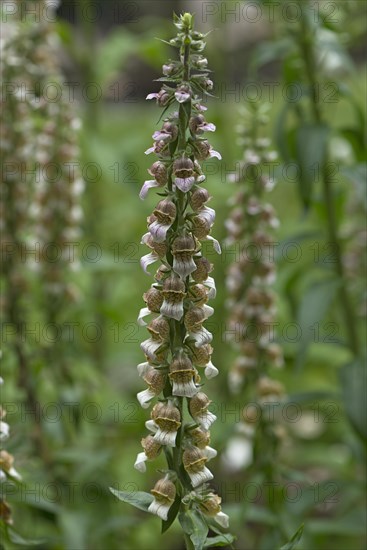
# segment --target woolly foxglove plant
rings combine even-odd
[[[221,512],[220,499],[206,484],[214,478],[206,463],[218,453],[209,446],[210,438],[209,428],[216,418],[209,410],[210,400],[202,390],[201,374],[210,379],[219,372],[211,362],[212,346],[212,335],[203,325],[214,309],[206,304],[215,294],[214,280],[209,275],[213,267],[202,253],[202,241],[211,241],[216,251],[220,253],[219,243],[210,235],[216,213],[207,204],[210,198],[209,193],[201,184],[206,180],[199,162],[211,157],[221,158],[204,135],[215,130],[215,126],[205,120],[202,96],[214,87],[206,72],[207,61],[201,54],[205,47],[204,35],[193,30],[193,15],[186,13],[173,19],[179,33],[168,43],[179,50],[179,60],[170,61],[163,66],[163,86],[158,93],[149,94],[147,99],[155,99],[165,115],[162,128],[153,134],[154,145],[147,150],[146,154],[156,153],[157,158],[148,171],[153,178],[145,182],[139,195],[143,200],[151,188],[158,188],[161,199],[148,219],[148,231],[141,240],[151,251],[141,259],[142,268],[148,273],[148,266],[156,262],[160,263],[155,276],[155,281],[144,295],[146,306],[141,310],[138,321],[142,325],[146,324],[145,317],[151,317],[147,328],[151,336],[141,344],[146,361],[138,365],[138,372],[148,386],[137,395],[142,408],[148,408],[154,400],[150,421],[145,424],[152,433],[142,440],[143,451],[138,454],[135,464],[136,470],[145,471],[147,462],[153,460],[163,451],[167,460],[167,469],[150,494],[144,493],[131,495],[113,490],[118,497],[160,517],[163,521],[163,530],[167,529],[178,514],[188,548],[193,548],[191,539],[196,531],[201,541],[194,548],[202,548],[206,542],[209,527],[223,537],[223,543],[234,539],[229,535],[222,533],[222,529],[228,527],[228,516]]]
[[[255,404],[244,409],[243,422],[237,426],[238,434],[230,440],[223,458],[229,468],[235,470],[250,464],[253,459],[253,447],[263,450],[258,438],[263,434],[268,444],[276,441],[281,429],[274,423],[270,426],[266,421],[266,415],[261,412],[263,403],[280,400],[284,395],[283,385],[269,377],[269,368],[283,366],[282,348],[274,341],[274,327],[276,312],[276,296],[271,287],[275,279],[275,269],[272,230],[279,225],[273,206],[265,201],[264,195],[274,187],[274,180],[270,168],[276,157],[275,152],[269,150],[269,140],[261,136],[261,126],[267,123],[266,106],[252,103],[243,108],[243,122],[238,128],[240,136],[239,143],[245,148],[244,157],[236,173],[230,175],[230,181],[235,184],[238,190],[231,200],[232,210],[226,224],[228,235],[226,244],[237,245],[238,258],[229,266],[226,282],[227,287],[230,334],[233,338],[233,344],[237,351],[237,357],[229,373],[229,386],[233,393],[245,392],[246,398]],[[275,437],[267,437],[266,433],[272,432]]]

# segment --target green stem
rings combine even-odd
[[[322,180],[324,201],[327,213],[328,233],[328,238],[335,248],[335,271],[341,281],[341,285],[339,291],[340,300],[344,315],[344,319],[350,348],[356,357],[359,355],[359,342],[355,318],[352,305],[350,299],[345,283],[345,276],[342,258],[342,251],[338,234],[336,217],[334,203],[332,180],[327,165],[327,156],[325,159],[322,170]],[[306,75],[310,87],[311,105],[312,112],[315,123],[320,124],[324,123],[317,94],[316,65],[315,56],[312,41],[311,31],[308,26],[305,17],[302,18],[300,37],[300,45],[304,60]]]

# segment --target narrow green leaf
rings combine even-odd
[[[302,537],[303,532],[304,528],[304,524],[303,523],[292,537],[289,542],[284,545],[279,549],[281,550],[294,550],[297,546]]]
[[[235,539],[234,535],[228,534],[223,534],[213,537],[208,537],[205,542],[204,547],[205,548],[220,547],[227,546],[233,543]]]
[[[341,283],[340,279],[332,278],[326,278],[311,285],[304,294],[298,310],[298,324],[300,331],[300,339],[297,357],[297,368],[301,368],[305,363],[307,351],[309,346],[313,340],[317,341],[318,337],[318,324],[322,321],[329,309],[332,302]]]
[[[176,498],[173,504],[170,508],[168,513],[168,517],[167,521],[162,521],[162,527],[161,532],[162,534],[167,531],[172,524],[176,518],[180,508],[181,503],[181,499],[180,497],[176,495]]]
[[[345,409],[348,417],[353,427],[362,439],[365,441],[367,437],[366,412],[366,398],[367,376],[367,372],[362,362],[356,361],[342,367],[340,370],[340,377]]]
[[[139,491],[135,492],[131,492],[119,491],[113,488],[110,488],[110,491],[120,500],[124,502],[128,503],[137,508],[144,511],[148,511],[148,507],[152,502],[154,498],[151,494],[144,492]]]
[[[296,137],[296,154],[300,172],[299,175],[299,190],[301,199],[305,208],[309,208],[312,200],[313,186],[321,170],[324,163],[327,146],[327,142],[329,135],[329,129],[326,125],[320,124],[304,124],[297,130]]]
[[[274,140],[282,158],[286,162],[290,162],[292,159],[291,143],[292,139],[291,135],[291,131],[287,129],[287,125],[288,117],[290,113],[294,108],[294,104],[287,102],[281,110],[278,115],[276,121],[274,129]]]
[[[37,545],[45,544],[46,540],[37,539],[39,540],[26,538],[22,536],[16,531],[11,527],[0,520],[0,528],[1,536],[4,537],[6,541],[22,546],[28,546],[26,547]]]

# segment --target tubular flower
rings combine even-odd
[[[182,355],[174,359],[169,368],[170,373],[169,377],[172,383],[172,395],[184,397],[192,397],[199,391],[194,382],[195,370],[190,359],[186,355]]]
[[[268,166],[276,156],[268,149],[269,141],[259,137],[259,127],[266,122],[263,108],[252,103],[245,111],[244,125],[239,128],[242,136],[241,142],[246,148],[243,161],[238,164],[239,170],[230,176],[230,180],[236,185],[238,190],[231,202],[233,206],[230,216],[226,223],[229,244],[238,244],[237,249],[244,252],[229,267],[226,281],[228,296],[229,324],[230,334],[235,337],[233,343],[238,353],[229,375],[229,387],[234,392],[240,392],[245,381],[246,400],[257,403],[260,412],[263,405],[272,401],[278,401],[284,397],[284,389],[280,383],[270,379],[267,373],[269,367],[279,367],[283,365],[282,351],[279,345],[274,342],[274,325],[276,313],[276,296],[270,285],[275,281],[275,266],[272,253],[273,243],[272,230],[279,225],[273,206],[265,202],[264,194],[274,187],[274,181],[266,177],[264,165]],[[235,471],[249,465],[255,458],[254,441],[262,441],[263,448],[269,447],[269,456],[274,454],[278,442],[277,431],[277,418],[263,422],[252,421],[249,415],[245,413],[242,423],[236,427],[236,435],[229,441],[224,457],[227,467]],[[274,436],[269,438],[270,432]]]
[[[211,402],[207,395],[202,392],[198,392],[190,401],[189,406],[190,413],[193,418],[198,425],[204,430],[208,430],[215,421],[216,420],[216,416],[208,410],[208,408]]]
[[[173,503],[175,499],[176,493],[176,488],[173,482],[169,480],[167,476],[166,477],[158,481],[154,487],[151,492],[154,497],[153,501],[150,505],[148,509],[149,512],[158,516],[163,520],[167,521],[168,512]]]
[[[151,415],[152,419],[158,428],[154,436],[155,441],[162,445],[166,445],[170,447],[175,447],[177,432],[181,425],[181,415],[179,409],[171,403],[171,400],[166,403],[158,403],[153,409]]]
[[[159,261],[154,282],[144,295],[145,307],[139,312],[139,324],[145,325],[144,318],[149,315],[156,315],[146,327],[151,336],[140,344],[146,358],[137,368],[139,376],[148,384],[148,388],[137,395],[141,405],[146,408],[154,398],[159,398],[151,412],[151,418],[145,425],[152,434],[142,441],[144,452],[139,453],[135,465],[138,470],[145,471],[147,461],[154,459],[163,448],[169,469],[166,477],[158,482],[152,492],[154,499],[148,510],[165,520],[177,493],[180,500],[175,513],[186,513],[187,507],[184,500],[191,490],[214,478],[204,464],[218,453],[209,445],[210,435],[208,431],[216,416],[208,411],[210,399],[201,392],[200,379],[197,368],[204,368],[207,379],[215,376],[218,371],[211,361],[212,348],[209,344],[213,337],[203,325],[214,310],[206,302],[215,296],[215,282],[209,275],[213,266],[202,254],[201,240],[213,240],[215,251],[220,252],[219,245],[210,235],[216,214],[207,204],[210,199],[209,191],[202,187],[205,177],[199,161],[212,156],[221,157],[201,135],[205,132],[214,132],[215,125],[206,121],[201,112],[206,109],[201,105],[203,91],[211,87],[205,68],[207,61],[199,54],[204,46],[203,35],[192,30],[192,15],[185,14],[174,19],[180,33],[169,44],[179,49],[179,61],[171,61],[163,66],[163,87],[159,92],[148,95],[148,99],[156,99],[159,106],[165,107],[162,128],[153,133],[154,144],[145,152],[157,154],[157,158],[148,171],[154,179],[144,183],[140,196],[144,198],[149,188],[157,187],[162,198],[148,217],[148,232],[141,238],[151,251],[141,259],[141,264],[146,273],[149,265]],[[190,412],[192,419],[186,424],[184,415],[190,416],[186,411]]]
[[[171,276],[166,278],[163,283],[162,293],[164,300],[160,309],[160,313],[166,317],[180,321],[182,318],[184,313],[183,300],[186,294],[186,288],[185,284],[181,278],[175,274],[171,274]]]
[[[210,471],[205,465],[208,459],[205,455],[203,451],[196,447],[192,446],[184,451],[183,456],[183,465],[191,480],[191,482],[194,488],[213,479],[213,475]]]
[[[134,465],[135,469],[141,472],[146,472],[146,467],[145,463],[146,461],[155,459],[161,452],[162,446],[154,440],[153,436],[149,435],[147,437],[143,438],[141,443],[144,450],[143,452],[138,453],[136,461]]]

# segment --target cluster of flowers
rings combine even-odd
[[[34,237],[40,248],[40,261],[37,265],[41,268],[45,291],[50,298],[57,296],[61,299],[72,296],[72,287],[67,283],[66,271],[77,269],[79,265],[78,258],[70,253],[70,242],[76,242],[80,235],[80,227],[83,216],[80,200],[80,196],[84,189],[84,182],[80,174],[78,159],[80,154],[78,144],[78,131],[81,125],[80,119],[76,117],[72,104],[67,101],[64,93],[58,101],[50,101],[47,97],[37,96],[37,108],[39,117],[42,118],[42,125],[37,133],[35,141],[35,157],[37,168],[34,199],[30,210],[34,221]],[[42,15],[33,32],[29,62],[36,76],[37,89],[46,90],[53,84],[57,84],[57,89],[62,89],[63,79],[58,66],[59,50],[58,38],[51,23]],[[48,0],[38,0],[38,4],[46,4]],[[47,10],[40,9],[40,14],[47,14]]]
[[[143,452],[139,453],[135,465],[136,470],[145,471],[145,463],[156,458],[163,449],[167,459],[169,469],[164,478],[159,480],[152,491],[154,499],[148,510],[166,521],[169,510],[176,498],[209,516],[213,516],[225,528],[229,519],[220,509],[220,499],[206,484],[214,477],[205,464],[218,453],[210,445],[209,428],[217,417],[208,410],[211,400],[202,392],[200,370],[209,379],[217,375],[218,371],[211,361],[212,350],[212,334],[202,325],[214,311],[206,302],[215,296],[215,284],[210,274],[212,266],[202,253],[201,241],[211,241],[219,254],[220,245],[210,234],[215,216],[214,210],[207,205],[210,198],[208,191],[201,185],[205,179],[199,161],[212,157],[221,158],[202,134],[215,131],[215,126],[207,122],[202,114],[205,108],[200,101],[200,95],[214,86],[205,71],[207,60],[199,53],[205,48],[204,35],[192,30],[192,15],[184,14],[174,21],[180,33],[169,43],[180,50],[180,59],[163,66],[163,87],[158,93],[148,95],[147,99],[156,99],[158,105],[174,111],[164,119],[161,129],[153,134],[154,144],[145,154],[156,153],[158,159],[147,172],[154,178],[145,182],[139,196],[144,199],[149,188],[158,187],[162,198],[148,218],[148,231],[141,240],[151,252],[142,258],[141,264],[146,273],[149,265],[159,260],[160,265],[155,275],[155,281],[143,297],[147,306],[140,311],[138,322],[145,326],[145,316],[154,315],[147,327],[151,337],[140,344],[147,360],[138,365],[138,373],[149,386],[137,396],[142,407],[148,408],[152,400],[159,398],[151,412],[151,418],[146,425],[151,434],[142,439]],[[186,400],[188,422],[184,423],[184,400]]]
[[[2,160],[2,189],[0,197],[0,226],[2,258],[4,258],[3,276],[6,281],[6,287],[2,296],[2,308],[9,312],[10,319],[12,307],[10,293],[21,295],[26,291],[27,281],[24,269],[19,269],[20,253],[21,244],[25,242],[29,224],[29,218],[28,211],[32,196],[32,190],[30,170],[34,168],[34,149],[33,142],[35,131],[35,122],[34,113],[36,109],[29,95],[24,96],[24,101],[17,92],[19,83],[30,82],[34,79],[29,63],[26,59],[26,52],[31,51],[32,45],[22,23],[14,18],[2,25],[2,38],[0,42],[0,52],[2,61],[0,69],[1,81],[5,84],[1,100],[0,121],[0,152]],[[26,167],[27,177],[21,177],[20,171],[21,167]]]
[[[263,195],[274,187],[274,181],[270,176],[271,170],[266,170],[276,158],[276,152],[269,150],[269,140],[262,137],[259,131],[260,127],[267,123],[266,106],[253,103],[243,109],[244,122],[238,126],[240,144],[245,147],[244,159],[239,165],[239,170],[229,175],[229,181],[238,185],[238,191],[230,200],[232,210],[226,224],[228,244],[239,243],[239,256],[229,267],[226,280],[228,298],[227,302],[229,313],[229,333],[237,350],[237,357],[229,373],[229,385],[232,392],[238,393],[245,383],[247,390],[255,387],[255,396],[251,396],[260,405],[271,400],[279,400],[284,394],[283,385],[267,376],[269,367],[282,367],[283,363],[282,349],[274,340],[273,330],[276,312],[275,295],[271,287],[275,279],[275,265],[271,254],[273,238],[270,231],[280,225],[272,205],[264,201]],[[246,407],[244,421],[237,430],[251,441],[254,431],[254,426],[259,419],[257,408]],[[248,441],[251,448],[243,451],[249,456],[245,460],[251,461],[252,443]],[[233,462],[242,461],[238,455]],[[236,453],[240,454],[239,448],[235,444]]]
[[[228,235],[227,240],[228,244],[239,243],[239,255],[229,268],[226,281],[228,300],[230,334],[238,341],[239,349],[238,357],[230,373],[230,386],[233,391],[239,391],[247,375],[254,369],[262,370],[262,366],[270,364],[281,367],[283,363],[281,347],[273,341],[273,332],[271,328],[274,323],[276,311],[275,296],[271,286],[275,280],[275,264],[271,254],[273,238],[269,230],[278,227],[279,223],[272,205],[264,201],[263,194],[273,188],[274,182],[262,168],[275,160],[277,154],[269,149],[269,139],[256,136],[258,127],[266,123],[267,118],[261,108],[255,105],[244,109],[245,125],[239,125],[238,130],[241,135],[240,142],[245,148],[244,159],[238,172],[229,175],[229,180],[237,184],[239,189],[230,202],[233,207],[226,225]]]
[[[5,449],[1,448],[0,453],[0,484],[5,482],[20,481],[21,477],[13,465],[14,463],[14,457],[8,452]],[[0,492],[0,519],[9,525],[13,523],[11,509],[2,490]],[[3,420],[6,416],[6,412],[0,404],[0,442],[2,447],[2,442],[9,438],[9,425]],[[3,380],[0,376],[0,386],[3,384]]]
[[[40,272],[47,297],[69,293],[70,289],[65,281],[65,268],[78,266],[70,251],[70,245],[79,235],[79,228],[82,215],[79,196],[83,190],[84,183],[77,169],[79,152],[76,141],[76,132],[81,122],[75,117],[70,104],[64,100],[55,100],[43,94],[56,82],[60,88],[63,81],[58,68],[58,49],[57,36],[47,16],[51,5],[46,11],[47,0],[32,1],[40,17],[12,21],[4,25],[6,31],[2,46],[2,79],[6,83],[7,109],[2,110],[2,134],[1,145],[5,168],[5,184],[1,207],[2,223],[4,230],[4,243],[9,251],[12,244],[16,249],[23,245],[24,251],[33,250],[24,256],[29,266]],[[15,262],[10,284],[15,278],[24,277],[24,271],[17,268]]]

